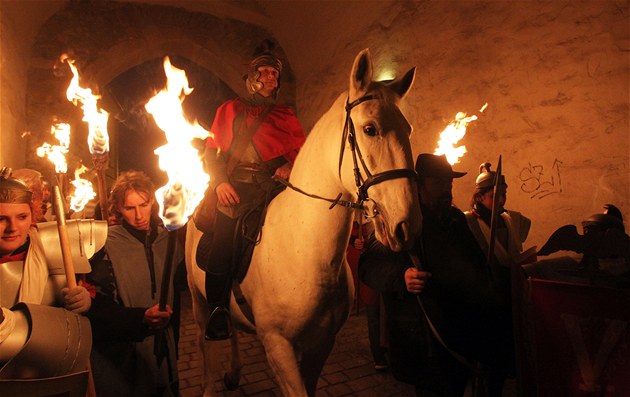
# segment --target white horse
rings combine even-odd
[[[371,56],[367,49],[359,53],[352,68],[349,91],[341,95],[313,128],[295,162],[290,179],[293,188],[287,188],[269,204],[260,244],[255,248],[250,268],[240,287],[255,319],[253,323],[248,320],[232,295],[230,308],[233,324],[246,331],[256,332],[264,347],[268,361],[284,396],[314,396],[320,373],[334,344],[336,335],[348,317],[354,291],[352,276],[345,258],[345,250],[349,240],[355,207],[363,209],[373,219],[378,239],[395,251],[408,248],[419,231],[421,222],[409,135],[412,129],[396,105],[413,83],[415,67],[399,80],[387,82],[373,82]],[[205,365],[205,396],[213,395],[209,360],[213,343],[204,342],[203,333],[209,314],[204,294],[205,274],[197,265],[195,256],[201,233],[190,220],[188,226],[186,248],[186,263],[189,285],[193,299],[193,313],[199,327],[198,338]],[[231,369],[225,376],[226,384],[238,385],[241,365],[238,356],[237,332],[233,332]],[[339,205],[329,208],[331,203],[321,199],[339,200]]]

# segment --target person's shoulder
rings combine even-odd
[[[275,113],[279,113],[286,114],[294,115],[295,113],[292,106],[285,104],[275,104],[273,110]]]
[[[227,100],[220,105],[219,106],[216,111],[216,114],[219,115],[221,114],[237,112],[245,108],[245,103],[239,98],[233,98]]]
[[[514,218],[518,217],[520,218],[529,220],[530,219],[521,213],[521,212],[513,210],[507,209],[506,210],[506,211],[510,216]]]
[[[239,98],[231,98],[222,103],[219,107],[219,109],[232,108],[238,108],[245,107],[245,103]]]
[[[120,238],[128,233],[125,228],[121,225],[117,225],[113,225],[108,227],[107,239],[110,240],[118,238]]]
[[[465,220],[466,216],[464,212],[463,212],[458,208],[454,206],[451,206],[450,209],[450,214],[451,218],[452,218],[459,221],[461,220]]]

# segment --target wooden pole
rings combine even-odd
[[[68,289],[75,288],[77,285],[70,245],[67,228],[65,215],[64,202],[62,198],[59,185],[55,184],[53,191],[53,204],[56,216],[61,249]],[[88,380],[86,393],[86,397],[96,397],[94,381],[90,363],[89,360],[87,364],[88,376]]]
[[[174,252],[177,240],[177,230],[169,230],[168,232],[167,249],[164,264],[159,294],[159,299],[158,306],[160,311],[166,311],[167,300],[170,287],[171,276],[173,265]],[[160,330],[154,337],[154,353],[159,365],[166,355],[167,351],[165,348],[166,341],[164,340],[165,336],[164,330]]]
[[[55,211],[59,237],[64,265],[64,267],[68,288],[73,288],[77,286],[73,262],[69,240],[66,223],[64,205],[59,186],[58,184],[53,187],[53,203]]]
[[[106,171],[108,168],[109,159],[109,155],[110,154],[106,153],[102,155],[93,155],[92,158],[95,169],[97,173],[97,188],[98,192],[101,215],[101,219],[107,221],[108,219],[108,207],[107,203],[108,199],[108,194],[106,180]]]
[[[164,263],[159,299],[159,307],[160,311],[166,311],[166,307],[168,295],[170,287],[171,276],[173,265],[173,260],[175,247],[177,240],[177,230],[169,230],[168,232],[167,249]]]

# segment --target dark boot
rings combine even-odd
[[[206,271],[206,277],[205,281],[206,295],[210,316],[206,328],[205,338],[208,340],[221,340],[229,338],[231,336],[229,311],[228,311],[233,269],[232,261],[233,257],[234,233],[237,221],[228,217],[222,213],[218,211],[216,222],[216,230],[213,237],[211,252],[208,258],[212,258]]]
[[[220,306],[210,307],[211,314],[206,326],[205,337],[206,340],[223,340],[228,339],[232,336],[231,329],[231,322],[229,312],[225,307]]]
[[[230,275],[215,275],[208,273],[206,275],[206,292],[210,316],[206,328],[205,338],[208,340],[220,340],[227,339],[231,336],[230,327],[230,316],[228,310],[231,278]]]

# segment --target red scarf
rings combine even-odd
[[[21,252],[16,254],[3,257],[0,257],[0,263],[6,263],[16,261],[22,261],[26,258],[27,251],[23,251]]]
[[[268,161],[281,156],[285,157],[292,164],[305,140],[304,131],[295,115],[289,106],[283,105],[273,105],[272,109],[261,123],[253,136],[252,141],[263,161]],[[224,152],[230,148],[234,133],[234,120],[239,113],[246,112],[246,126],[251,126],[259,115],[264,111],[267,105],[255,106],[248,106],[238,98],[223,103],[217,110],[211,131],[215,136],[208,139],[206,145],[212,148],[217,148]]]

